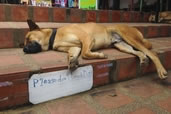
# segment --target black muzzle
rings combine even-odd
[[[23,51],[26,53],[37,53],[42,51],[41,45],[40,44],[36,42],[32,42],[32,43],[27,44],[29,45],[24,46]]]

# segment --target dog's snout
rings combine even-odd
[[[24,46],[23,50],[26,54],[27,52],[28,54],[29,50],[28,46]]]
[[[36,42],[32,42],[32,43],[27,44],[29,45],[24,46],[23,51],[26,53],[37,53],[42,51],[41,46],[41,45]]]

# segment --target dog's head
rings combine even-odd
[[[47,34],[50,34],[50,31],[48,31],[45,29],[40,29],[38,25],[34,22],[31,20],[27,20],[27,21],[30,31],[27,33],[25,38],[23,51],[26,53],[34,53],[41,52],[43,50],[48,50],[48,45],[45,40],[47,38]]]

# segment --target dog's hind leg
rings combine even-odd
[[[134,41],[132,41],[134,46],[135,47],[137,47],[135,48],[143,52],[152,60],[155,65],[157,69],[158,74],[161,79],[165,79],[167,76],[167,72],[161,63],[160,60],[157,55],[156,55],[151,51],[146,48],[141,44],[137,42],[136,44]]]
[[[134,50],[133,47],[126,43],[127,42],[122,41],[118,43],[115,43],[114,46],[120,50],[120,51],[132,54],[138,56],[140,60],[140,65],[143,66],[141,65],[146,65],[148,62],[149,61],[146,55],[142,52]]]
[[[123,30],[124,29],[118,29],[118,31],[117,31],[121,36],[124,40],[125,41],[133,47],[138,50],[142,52],[152,60],[156,67],[158,74],[161,79],[165,79],[167,76],[167,72],[161,63],[160,60],[157,55],[156,55],[149,49],[153,47],[152,46],[147,40],[141,41],[143,38],[142,33],[141,35],[139,31],[137,35],[137,31],[136,33],[137,29],[128,27],[127,28]],[[127,30],[126,32],[124,31]]]
[[[79,63],[78,64],[78,59],[81,49],[80,47],[70,47],[68,51],[68,64],[69,62],[68,67],[70,70],[73,70],[77,68]]]
[[[136,52],[131,51],[128,49],[124,48],[124,45],[122,44],[116,43],[115,46],[116,47],[122,51],[124,51],[130,53],[131,53],[138,56],[139,55],[140,60],[141,62],[141,57],[144,57],[140,55],[142,54],[139,54],[136,53],[139,52],[138,53],[141,51],[141,53],[143,52],[143,55],[145,52],[146,56],[147,56],[152,60],[155,65],[157,69],[158,74],[161,79],[165,79],[167,76],[167,72],[164,68],[159,59],[154,53],[146,48],[141,44],[137,42],[136,43],[132,43],[134,46],[135,47],[140,51],[135,51],[137,52],[135,53]],[[132,42],[134,42],[133,40]]]

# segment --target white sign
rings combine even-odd
[[[92,66],[88,65],[90,66],[86,66],[78,68],[73,72],[72,73],[68,70],[64,70],[52,72],[47,73],[35,74],[30,78],[28,83],[29,85],[29,100],[31,103],[36,104],[50,100],[62,97],[71,95],[73,94],[82,92],[91,89],[93,85],[93,70]]]

